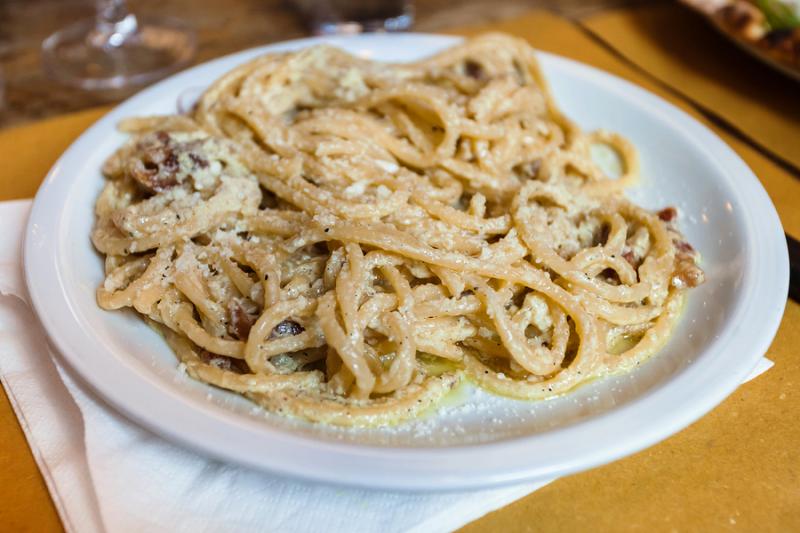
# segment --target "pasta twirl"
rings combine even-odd
[[[499,394],[532,399],[560,394],[594,377],[630,369],[662,347],[678,318],[685,290],[704,281],[696,253],[677,231],[674,208],[652,213],[625,200],[623,189],[637,180],[639,168],[635,150],[622,136],[605,131],[584,133],[557,109],[531,49],[524,42],[499,34],[484,35],[417,63],[392,65],[362,60],[328,46],[264,56],[236,68],[212,84],[189,115],[129,119],[120,125],[131,137],[105,164],[106,186],[97,199],[93,243],[105,256],[106,278],[97,291],[99,305],[108,310],[132,307],[164,335],[191,377],[245,395],[272,411],[337,425],[383,425],[412,417],[435,404],[464,377]],[[621,175],[609,177],[592,155],[599,147],[616,153]]]

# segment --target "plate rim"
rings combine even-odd
[[[733,43],[752,57],[758,60],[763,64],[784,75],[796,82],[800,83],[800,67],[788,62],[773,57],[756,42],[733,32],[715,15],[715,11],[709,8],[706,2],[694,0],[680,0],[682,4],[686,6],[696,13],[702,16],[708,24],[712,26],[718,33],[725,37],[728,41]]]
[[[60,169],[83,140],[115,123],[121,111],[159,91],[162,84],[209,66],[231,62],[277,50],[354,40],[374,46],[385,40],[413,40],[444,46],[458,42],[459,37],[409,32],[405,34],[305,38],[252,48],[203,63],[161,81],[118,105],[79,136],[62,155],[48,173],[34,200],[23,243],[24,275],[31,302],[56,353],[79,378],[120,413],[169,440],[214,457],[287,476],[342,485],[401,490],[449,490],[479,488],[554,477],[593,467],[629,455],[668,437],[706,414],[734,391],[770,345],[782,318],[784,306],[774,302],[775,297],[784,298],[788,291],[788,253],[778,214],[760,182],[738,155],[705,126],[669,102],[632,83],[587,64],[537,50],[539,59],[589,76],[613,91],[631,93],[651,104],[651,109],[696,136],[703,146],[710,146],[716,168],[724,168],[751,203],[742,204],[748,224],[742,231],[765,255],[748,253],[743,284],[750,290],[736,301],[732,318],[756,317],[763,327],[743,340],[742,360],[733,372],[724,373],[705,394],[680,401],[685,407],[658,418],[659,424],[648,423],[632,437],[547,464],[526,465],[514,458],[525,456],[534,441],[540,446],[557,438],[574,439],[584,432],[620,430],[623,419],[639,417],[649,407],[663,402],[666,389],[702,380],[701,371],[713,361],[696,361],[671,378],[624,405],[588,419],[547,432],[477,445],[410,448],[327,442],[290,433],[261,423],[257,429],[237,419],[226,419],[215,408],[195,409],[173,389],[159,388],[132,373],[134,380],[154,394],[146,407],[139,392],[129,390],[132,385],[121,380],[110,383],[97,377],[81,355],[74,336],[82,337],[80,327],[66,332],[63,315],[52,313],[54,295],[66,296],[58,265],[58,218],[63,211],[48,207],[67,180],[58,178]],[[239,453],[207,441],[209,431],[222,433],[221,429],[237,432]],[[153,418],[147,412],[156,399],[173,403],[158,406],[164,416]],[[68,298],[59,302],[62,311],[71,310]],[[771,290],[754,291],[760,282],[769,284]],[[756,313],[753,299],[767,306]],[[42,233],[47,221],[56,230]],[[115,366],[113,356],[101,366]],[[277,453],[264,459],[266,449]],[[762,258],[766,256],[776,260],[768,264]],[[273,440],[265,444],[264,435]]]

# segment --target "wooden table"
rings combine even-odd
[[[103,94],[91,93],[56,85],[43,74],[39,53],[42,40],[55,31],[75,20],[93,16],[95,0],[0,0],[0,60],[5,80],[5,105],[0,107],[0,128],[121,100],[129,94]],[[308,35],[308,29],[299,11],[292,8],[292,0],[129,0],[128,5],[140,15],[162,15],[180,18],[196,29],[199,44],[195,62],[201,62],[246,48]],[[416,31],[432,32],[510,18],[535,8],[548,8],[569,17],[581,17],[607,8],[655,2],[666,0],[480,0],[457,2],[449,0],[418,0],[416,4]]]
[[[796,420],[800,407],[800,360],[791,353],[800,342],[800,306],[791,301],[770,354],[777,367],[751,384],[741,387],[723,404],[689,428],[658,445],[616,463],[564,478],[466,527],[464,531],[672,531],[699,530],[800,531],[800,477],[798,453],[800,430]],[[0,54],[4,57],[10,106],[0,124],[10,125],[96,105],[98,96],[58,89],[44,79],[37,66],[36,51],[42,37],[81,13],[89,13],[88,3],[71,0],[8,0],[0,4]],[[60,531],[61,525],[5,394],[0,396],[0,531]],[[198,30],[201,42],[198,61],[250,46],[303,35],[301,22],[283,3],[251,0],[230,0],[194,7],[188,19]],[[608,6],[632,3],[608,0],[553,2],[468,2],[452,8],[445,0],[418,1],[418,30],[433,31],[511,17],[538,4],[557,8],[570,17],[582,17]],[[37,184],[0,172],[0,200],[31,195]],[[64,147],[48,146],[24,171],[25,179],[44,175],[50,160]],[[131,1],[144,12],[163,5],[163,13],[179,14],[192,0]],[[772,192],[787,228],[800,226],[785,217],[785,199]],[[758,164],[747,160],[764,181],[770,159]],[[554,50],[575,37],[553,36],[551,44]],[[724,138],[736,148],[742,143],[729,136]],[[794,201],[800,211],[800,193]],[[645,85],[657,92],[657,86]]]

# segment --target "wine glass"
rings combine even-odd
[[[155,18],[138,17],[127,9],[125,0],[97,0],[97,17],[77,22],[56,32],[44,40],[42,47],[43,65],[48,75],[64,84],[88,90],[113,90],[145,85],[187,65],[193,56],[196,46],[194,32],[178,21],[163,17]]]
[[[345,34],[352,34],[364,32],[393,32],[409,30],[414,20],[414,9],[412,0],[295,0],[296,5],[307,14],[314,33],[320,35]]]
[[[5,106],[5,79],[2,65],[0,65],[0,113],[4,112]]]

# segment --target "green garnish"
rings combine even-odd
[[[757,5],[765,15],[772,30],[790,29],[800,27],[800,1],[794,0],[757,0]]]

